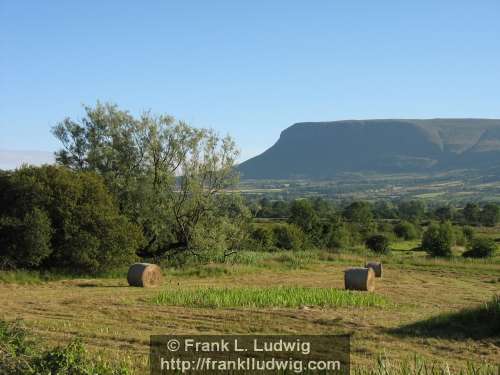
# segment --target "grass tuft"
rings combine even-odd
[[[382,296],[371,293],[357,292],[327,288],[281,287],[257,288],[246,287],[244,288],[203,288],[191,290],[171,290],[163,291],[154,298],[153,302],[160,305],[185,306],[190,307],[225,308],[241,307],[254,308],[266,308],[271,307],[294,308],[305,306],[330,307],[369,307],[373,306],[380,307],[389,306],[389,302]]]

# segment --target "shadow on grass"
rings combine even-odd
[[[475,308],[464,309],[455,313],[450,313],[444,314],[393,329],[389,331],[392,334],[404,336],[429,337],[459,339],[469,338],[473,339],[496,338],[500,341],[500,295],[497,295],[491,300]]]

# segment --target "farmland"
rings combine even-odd
[[[81,338],[88,350],[113,363],[125,362],[137,373],[147,373],[149,336],[153,334],[217,334],[260,333],[303,334],[348,333],[352,335],[352,362],[357,369],[370,369],[380,355],[393,362],[409,360],[413,352],[428,364],[448,365],[453,369],[465,369],[470,362],[477,366],[497,365],[500,354],[498,334],[488,334],[489,327],[482,327],[480,322],[459,320],[444,329],[433,328],[429,319],[480,306],[489,301],[500,290],[500,259],[466,260],[458,257],[446,260],[429,259],[422,251],[414,250],[412,241],[394,243],[391,255],[374,255],[362,249],[346,252],[303,251],[268,253],[258,252],[244,252],[224,264],[207,264],[203,266],[165,269],[165,283],[160,288],[146,289],[128,287],[123,273],[104,278],[71,278],[47,281],[32,275],[1,274],[0,291],[2,319],[22,319],[28,330],[47,347],[69,342],[77,337]],[[223,306],[193,305],[188,298],[173,300],[164,297],[173,293],[188,296],[201,291],[233,290],[239,297],[250,287],[253,294],[274,290],[275,298],[282,287],[306,290],[343,292],[343,270],[350,265],[361,265],[372,259],[381,259],[385,265],[384,278],[378,279],[374,295],[379,303],[289,305],[274,304],[272,295],[264,304],[253,306],[229,298]],[[415,323],[429,325],[429,329],[411,328]]]

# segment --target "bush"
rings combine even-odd
[[[344,223],[336,225],[332,225],[329,232],[327,236],[326,245],[329,249],[338,249],[350,246],[352,243],[352,238],[351,233],[348,228]]]
[[[377,253],[381,253],[381,254],[390,252],[389,251],[389,240],[386,236],[378,234],[377,235],[373,235],[368,238],[365,242],[366,247],[371,250]]]
[[[402,221],[400,222],[394,226],[394,232],[396,236],[405,240],[413,240],[418,238],[419,236],[419,231],[416,226],[416,225],[410,222],[406,221]]]
[[[260,249],[266,250],[271,248],[274,244],[274,240],[273,231],[267,227],[259,226],[254,228],[251,234],[251,239],[255,242],[256,246]]]
[[[0,320],[0,374],[19,375],[36,375],[43,374],[64,375],[68,374],[77,375],[90,375],[94,374],[105,375],[127,375],[132,373],[127,365],[114,366],[104,362],[101,360],[89,355],[83,345],[80,341],[74,341],[64,347],[58,347],[48,351],[42,352],[36,347],[32,341],[28,340],[28,334],[24,327],[18,322],[10,323]]]
[[[431,223],[427,229],[424,233],[422,241],[422,248],[426,251],[433,256],[452,256],[451,248],[453,244],[453,228],[450,222],[445,222],[439,224]]]
[[[479,238],[472,241],[471,245],[469,250],[463,253],[463,257],[478,258],[482,258],[493,257],[497,249],[497,245],[494,240],[486,238]]]
[[[273,233],[275,241],[275,246],[280,249],[291,250],[298,250],[303,248],[305,240],[304,234],[298,226],[291,224],[278,224],[273,229]]]
[[[480,213],[480,223],[486,226],[494,226],[499,222],[500,218],[500,208],[497,204],[491,203],[485,205],[482,209]]]
[[[136,257],[135,252],[142,240],[142,234],[139,228],[121,215],[111,195],[107,190],[102,179],[93,173],[81,172],[72,172],[64,168],[51,166],[22,168],[8,175],[3,175],[0,181],[0,205],[3,209],[0,215],[0,252],[4,267],[45,268],[56,268],[75,271],[79,273],[94,273],[104,271],[133,261]]]
[[[475,237],[475,232],[473,228],[469,226],[464,226],[462,229],[463,234],[467,242],[471,242]]]

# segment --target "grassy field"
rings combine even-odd
[[[458,258],[450,260],[434,260],[415,250],[414,242],[396,244],[392,255],[382,257],[385,266],[383,279],[377,279],[375,294],[344,292],[343,287],[343,271],[346,267],[363,265],[365,261],[379,258],[362,251],[356,254],[328,253],[317,251],[290,253],[243,253],[226,265],[215,264],[165,271],[165,283],[161,288],[145,289],[127,287],[125,278],[78,279],[46,278],[30,274],[0,274],[0,318],[10,320],[22,318],[27,326],[47,347],[69,342],[79,336],[91,351],[110,361],[127,362],[138,374],[147,373],[149,336],[153,334],[234,334],[238,333],[327,334],[348,333],[352,335],[352,359],[355,367],[360,373],[374,365],[383,357],[394,363],[414,363],[413,355],[425,363],[449,366],[451,370],[465,369],[486,364],[498,365],[500,356],[500,336],[493,326],[484,328],[485,319],[472,319],[474,310],[489,306],[486,315],[499,313],[487,303],[500,291],[500,259],[471,261]]]

